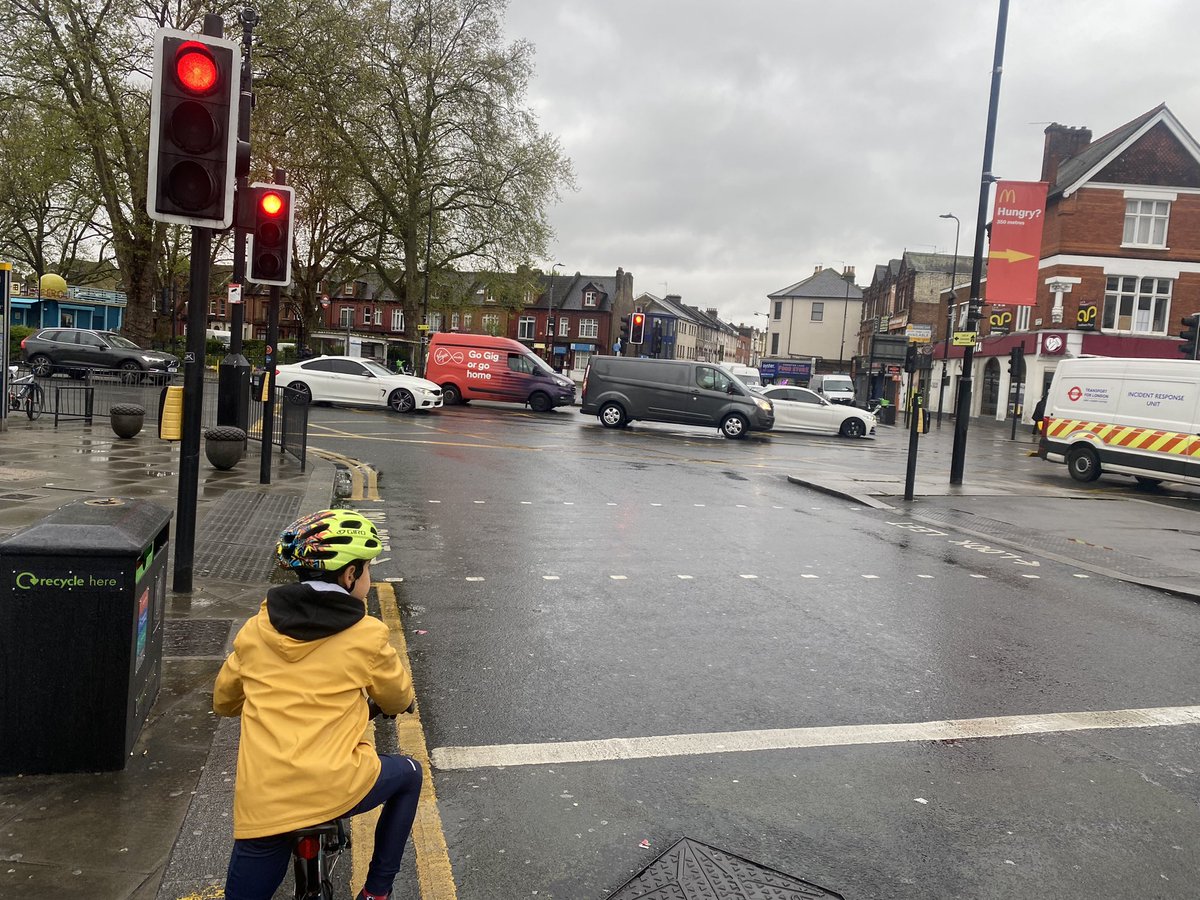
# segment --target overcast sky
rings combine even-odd
[[[874,268],[906,250],[953,252],[956,227],[937,215],[951,211],[962,220],[959,254],[972,254],[999,0],[510,0],[507,31],[536,45],[536,71],[528,99],[545,130],[559,137],[576,170],[578,187],[550,212],[556,236],[552,251],[563,272],[610,274],[619,266],[634,273],[634,292],[677,293],[690,305],[717,308],[722,318],[738,324],[767,309],[768,294],[811,275],[816,265],[856,267],[858,285],[868,285]],[[1010,0],[993,172],[1004,179],[1038,180],[1046,124],[1089,126],[1095,139],[1164,101],[1193,135],[1200,138],[1200,4],[1191,0]]]

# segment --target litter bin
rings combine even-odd
[[[76,500],[0,543],[0,775],[121,770],[158,694],[161,677],[170,511],[147,501],[117,498]]]

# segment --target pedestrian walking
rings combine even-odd
[[[1041,397],[1035,405],[1032,416],[1033,416],[1032,433],[1035,437],[1041,432],[1048,394],[1045,391]]]
[[[242,627],[216,679],[212,706],[218,715],[241,717],[233,822],[234,842],[224,894],[225,900],[269,900],[284,878],[291,855],[294,830],[382,807],[375,830],[373,853],[358,900],[388,900],[416,814],[422,781],[421,765],[407,756],[380,754],[363,735],[370,715],[368,697],[388,716],[415,709],[412,679],[390,642],[387,625],[366,613],[365,599],[371,587],[370,563],[383,549],[377,530],[361,513],[327,509],[300,519],[283,531],[275,552],[280,565],[297,574],[298,582],[272,587],[258,613]]]

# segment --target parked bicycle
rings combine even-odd
[[[18,377],[15,368],[10,368],[10,375],[8,391],[8,399],[9,409],[13,411],[23,410],[31,421],[40,417],[43,407],[43,390],[35,381],[32,373]]]

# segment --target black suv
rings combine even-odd
[[[39,331],[21,341],[21,354],[36,376],[45,377],[61,371],[79,378],[92,369],[119,370],[126,380],[140,380],[144,374],[168,378],[178,371],[179,359],[171,354],[139,348],[134,342],[114,332],[72,328],[47,328]]]

